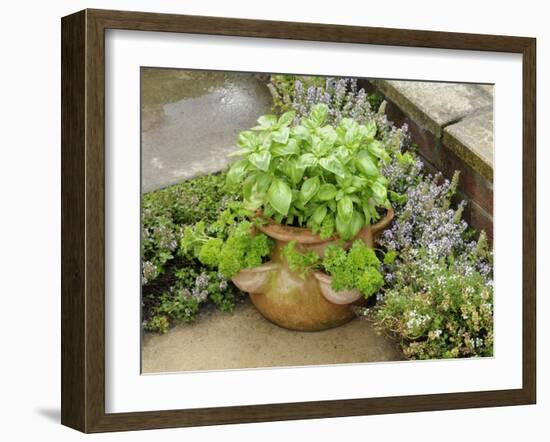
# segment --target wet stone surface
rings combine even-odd
[[[146,334],[143,342],[142,361],[143,373],[270,367],[357,363],[403,360],[403,356],[394,343],[385,337],[377,335],[370,323],[365,320],[355,319],[340,327],[318,332],[297,332],[284,329],[268,322],[248,301],[239,305],[231,314],[214,311],[201,315],[195,323],[178,325],[164,335]]]
[[[485,85],[410,81],[375,80],[373,82],[382,92],[388,98],[392,101],[404,112],[430,132],[437,138],[441,138],[443,128],[448,125],[460,120],[472,113],[484,109],[491,109],[493,101],[493,87]]]
[[[193,71],[171,69],[143,68],[142,73],[142,191],[146,192],[167,186],[195,176],[220,171],[231,161],[227,156],[234,148],[236,138],[238,133],[253,126],[259,116],[270,112],[271,98],[263,78],[254,74]]]

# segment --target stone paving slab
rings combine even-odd
[[[492,181],[493,177],[493,156],[494,152],[493,139],[493,113],[492,109],[473,114],[456,123],[446,127],[443,133],[443,144],[449,148],[453,149],[465,162],[487,179]]]
[[[476,111],[491,108],[493,101],[492,93],[484,85],[413,81],[373,80],[373,84],[390,100],[414,120],[432,133],[436,138],[440,138],[444,127],[457,121]]]
[[[209,173],[217,172],[225,168],[231,162],[227,154],[233,151],[238,133],[255,125],[256,119],[263,114],[270,113],[272,100],[264,81],[254,74],[195,71],[172,69],[147,68],[142,70],[142,191],[146,192],[174,184],[182,180]]]
[[[404,360],[403,356],[394,343],[387,338],[376,334],[370,323],[364,320],[356,319],[340,327],[320,332],[298,332],[286,330],[268,322],[248,301],[239,305],[232,314],[215,311],[202,315],[195,323],[178,325],[164,335],[145,334],[142,352],[142,372],[148,373],[207,370],[337,364]]]

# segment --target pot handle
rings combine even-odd
[[[394,216],[394,210],[391,206],[387,211],[385,217],[371,227],[373,234],[377,233],[382,230],[386,228],[391,222]]]
[[[263,292],[267,284],[269,283],[271,274],[279,268],[279,264],[271,261],[255,268],[242,270],[236,275],[231,278],[232,282],[241,290],[244,292],[257,294]]]

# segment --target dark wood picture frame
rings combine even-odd
[[[534,404],[536,399],[536,60],[536,42],[534,38],[316,24],[100,10],[84,10],[62,19],[62,303],[62,398],[61,423],[85,432],[113,431],[347,416],[528,404]],[[520,389],[292,403],[107,414],[105,410],[105,224],[105,29],[134,30],[369,44],[427,48],[505,52],[522,54],[523,72],[523,319],[523,385]]]

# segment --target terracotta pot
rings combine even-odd
[[[242,290],[249,293],[252,302],[265,318],[282,327],[302,331],[318,331],[341,325],[356,317],[350,305],[360,304],[365,300],[360,296],[354,300],[355,294],[334,294],[325,278],[313,271],[304,278],[289,269],[286,260],[282,254],[282,250],[288,242],[296,240],[298,251],[314,250],[321,256],[328,245],[337,241],[339,237],[334,237],[324,240],[307,229],[269,223],[258,227],[259,230],[277,241],[271,256],[271,261],[257,268],[243,270],[231,280]],[[376,235],[389,225],[393,217],[393,210],[389,209],[385,217],[378,224],[365,226],[354,239],[346,242],[344,247],[349,247],[355,239],[362,239],[368,246],[373,247]]]

